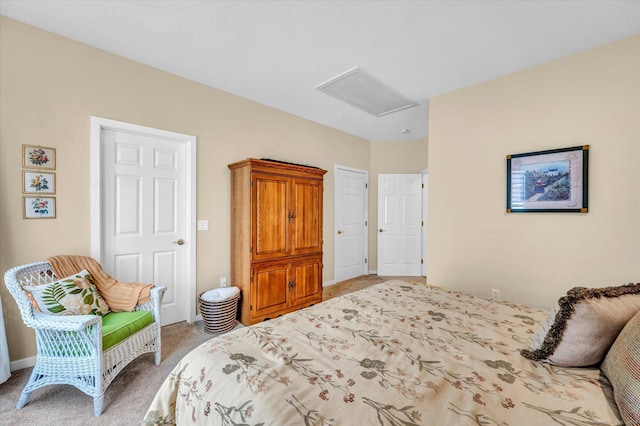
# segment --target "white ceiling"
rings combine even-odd
[[[429,98],[593,47],[640,33],[640,1],[544,1],[242,1],[138,0],[120,1],[0,0],[0,14],[116,54],[370,140],[417,140],[427,135]],[[403,95],[418,102],[419,106],[377,118],[313,88],[356,65]],[[400,133],[401,129],[410,129],[410,133]]]

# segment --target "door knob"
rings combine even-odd
[[[179,239],[179,240],[172,242],[179,245],[182,245],[186,242],[182,239]]]
[[[339,235],[343,233],[343,231],[342,230],[338,230],[337,233],[338,235],[339,233]]]
[[[380,228],[379,231],[380,233],[385,231],[383,230],[385,229]]]

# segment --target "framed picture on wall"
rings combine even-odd
[[[24,219],[50,219],[56,217],[56,201],[55,197],[45,197],[23,196]]]
[[[507,156],[507,213],[532,212],[563,212],[588,213],[588,161],[589,145],[510,155]]]
[[[55,188],[56,184],[55,179],[55,173],[51,172],[36,172],[23,170],[23,193],[28,194],[55,194]]]
[[[23,168],[36,169],[43,169],[56,170],[56,152],[55,148],[31,145],[22,145],[23,164]]]

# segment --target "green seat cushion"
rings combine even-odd
[[[102,317],[103,351],[106,350],[127,338],[155,321],[150,311],[134,311],[132,312],[112,312]]]

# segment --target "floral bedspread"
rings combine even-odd
[[[182,359],[160,388],[146,414],[143,424],[216,425],[484,425],[608,425],[622,425],[608,382],[597,368],[568,369],[530,361],[520,355],[519,350],[526,347],[548,312],[506,302],[498,302],[424,285],[395,280],[373,286],[276,319],[234,331],[207,341]]]

